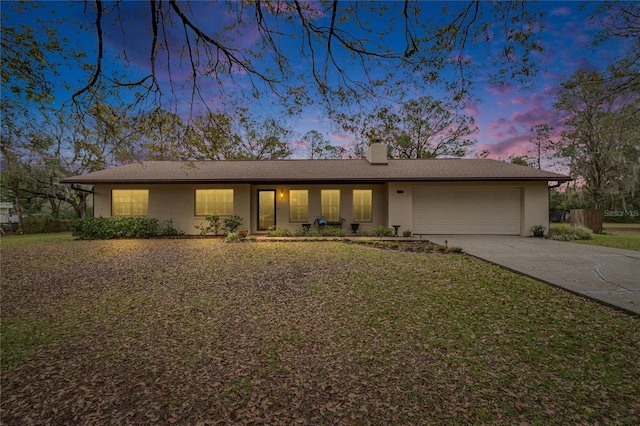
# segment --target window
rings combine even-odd
[[[213,215],[224,216],[232,216],[234,213],[234,189],[195,189],[195,216],[202,216]]]
[[[372,222],[372,190],[353,190],[353,222]]]
[[[321,215],[325,217],[327,221],[332,222],[340,222],[340,190],[321,190]]]
[[[308,222],[308,190],[290,190],[289,192],[290,204],[289,208],[290,218],[290,222]]]
[[[143,189],[137,190],[112,190],[112,216],[148,216],[148,208],[149,190]]]

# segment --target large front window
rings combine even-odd
[[[224,216],[232,216],[234,213],[234,189],[197,189],[195,192],[195,216],[202,216],[213,215]]]
[[[353,190],[353,222],[372,222],[372,190]]]
[[[308,190],[289,190],[290,206],[290,222],[308,222]]]
[[[327,221],[332,222],[339,222],[341,218],[340,217],[340,190],[321,190],[321,215],[324,216]]]
[[[143,189],[139,189],[135,190],[112,190],[112,216],[148,216],[148,208],[149,190]]]

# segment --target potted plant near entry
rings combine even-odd
[[[547,228],[541,225],[535,225],[530,228],[530,230],[534,237],[543,237],[546,229]]]

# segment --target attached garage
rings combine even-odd
[[[475,234],[498,235],[520,235],[521,231],[522,201],[521,188],[415,188],[413,192],[413,224],[415,233],[436,234]]]

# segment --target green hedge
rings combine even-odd
[[[99,217],[95,218],[85,218],[73,220],[70,224],[72,235],[84,240],[126,238],[149,238],[161,234],[161,229],[157,219],[144,217]]]

